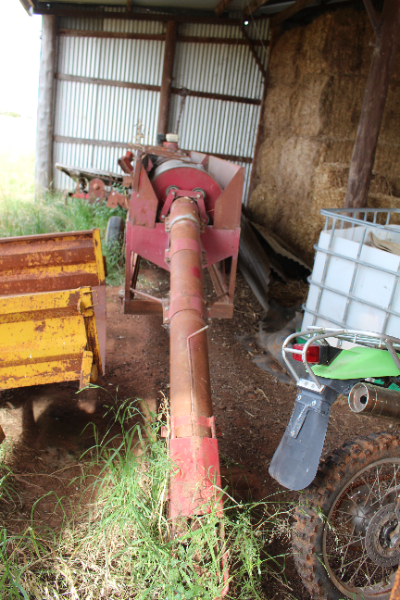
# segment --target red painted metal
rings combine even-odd
[[[177,472],[170,482],[170,518],[175,520],[179,517],[200,515],[213,509],[213,503],[221,501],[216,499],[216,486],[220,489],[219,459],[212,408],[206,331],[207,311],[204,297],[202,271],[202,254],[200,244],[201,220],[198,207],[194,200],[185,197],[176,199],[172,206],[170,216],[170,247],[176,249],[170,257],[171,281],[171,299],[168,315],[170,323],[170,362],[171,384],[170,404],[171,410],[171,438],[170,445],[171,457],[177,465]]]
[[[131,151],[127,151],[125,155],[118,160],[118,164],[124,173],[130,174],[133,172],[133,168],[132,163],[134,159],[134,155]]]
[[[169,237],[165,229],[164,223],[156,223],[154,229],[147,228],[142,226],[134,226],[127,220],[126,229],[127,256],[131,254],[137,254],[169,272],[169,264],[165,260],[165,249],[168,249],[169,243]],[[204,231],[201,235],[201,244],[206,256],[206,260],[202,268],[212,265],[230,257],[237,258],[239,245],[240,232],[239,228],[232,230],[216,230],[215,227],[205,227]]]
[[[170,456],[174,464],[174,473],[170,480],[169,501],[169,516],[173,523],[173,530],[178,534],[180,519],[194,518],[215,510],[218,517],[222,517],[223,509],[217,437],[212,407],[207,341],[207,330],[211,315],[232,318],[234,289],[239,245],[241,202],[245,169],[218,158],[195,152],[185,153],[172,144],[159,147],[136,146],[135,166],[129,171],[133,158],[128,156],[124,185],[131,184],[131,195],[126,227],[126,277],[124,311],[131,314],[162,313],[164,323],[170,326],[170,409],[171,413],[169,437]],[[162,301],[136,289],[140,258],[146,259],[169,271],[171,284],[170,297]],[[209,268],[216,294],[211,307],[204,301],[203,270]],[[220,597],[227,595],[229,574],[226,555],[221,564],[225,586]],[[217,265],[231,256],[232,264],[229,282],[225,282],[225,273]]]
[[[205,203],[206,211],[210,221],[213,222],[215,205],[217,198],[221,195],[222,191],[220,186],[216,180],[208,173],[204,170],[201,170],[194,165],[190,167],[185,163],[180,163],[177,161],[171,161],[171,168],[165,170],[156,176],[152,181],[153,188],[162,205],[166,202],[169,189],[173,187],[180,191],[180,195],[184,195],[181,191],[189,192],[185,195],[190,195],[198,190],[203,190],[205,193]]]
[[[102,180],[98,178],[94,178],[89,182],[88,193],[88,197],[90,204],[98,200],[101,202],[106,198],[105,184]]]
[[[170,500],[169,513],[170,518],[175,520],[179,517],[191,517],[208,513],[214,508],[217,512],[218,516],[222,517],[222,497],[219,464],[218,443],[216,439],[205,437],[187,437],[170,439],[170,457],[175,465],[174,472],[171,482],[169,496]]]

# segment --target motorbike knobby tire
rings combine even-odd
[[[339,517],[337,508],[346,496],[346,488],[351,490],[350,497],[354,492],[355,481],[363,477],[362,471],[370,467],[376,469],[375,463],[388,467],[394,462],[400,466],[400,435],[385,432],[357,438],[353,441],[345,443],[340,449],[334,451],[328,458],[321,462],[317,475],[313,482],[303,493],[295,513],[295,522],[293,528],[293,552],[297,570],[312,598],[316,600],[341,600],[348,597],[354,600],[375,598],[381,600],[389,600],[390,592],[386,584],[386,589],[376,595],[369,593],[361,592],[357,585],[352,591],[350,586],[346,587],[335,574],[331,578],[327,564],[333,554],[326,550],[326,536],[332,535],[332,522]],[[360,549],[362,542],[360,536],[357,542]],[[396,489],[400,489],[400,481]],[[393,567],[394,573],[397,567]]]

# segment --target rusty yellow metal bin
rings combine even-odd
[[[103,373],[94,312],[94,295],[90,287],[84,287],[76,290],[71,290],[5,297],[0,297],[0,390],[49,383],[78,380],[80,388],[86,386],[90,380],[94,381]]]
[[[13,297],[13,304],[17,311],[20,295],[34,294],[42,292],[66,291],[89,286],[96,292],[95,312],[98,336],[103,369],[105,365],[106,325],[106,293],[105,270],[99,230],[95,230],[44,234],[40,235],[0,238],[0,298]]]

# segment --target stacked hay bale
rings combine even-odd
[[[313,244],[317,241],[323,222],[320,213],[320,208],[338,208],[343,206],[351,156],[356,135],[373,48],[374,34],[365,11],[343,9],[324,14],[308,25],[289,30],[280,35],[272,50],[270,66],[270,81],[265,107],[264,138],[257,166],[257,186],[250,199],[249,208],[252,218],[282,236],[311,265],[313,260]],[[400,207],[400,58],[398,57],[388,96],[376,157],[368,205],[372,207]]]

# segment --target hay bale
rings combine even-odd
[[[277,41],[272,52],[270,64],[270,81],[266,102],[264,128],[265,135],[256,169],[258,184],[250,199],[249,208],[252,219],[276,232],[307,262],[313,261],[313,246],[317,240],[323,223],[320,213],[321,208],[339,208],[343,206],[350,162],[357,130],[373,49],[374,35],[366,13],[349,8],[325,13],[310,24],[284,32]],[[369,206],[381,206],[382,201],[398,205],[400,194],[400,52],[396,64],[396,71],[390,87],[371,185]]]

